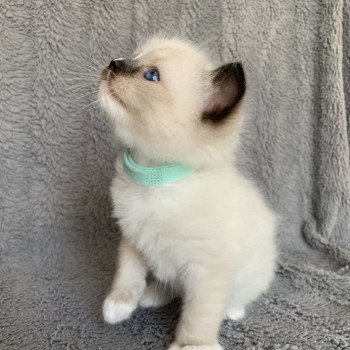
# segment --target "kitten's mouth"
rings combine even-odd
[[[110,85],[111,77],[111,72],[109,71],[105,72],[104,70],[101,75],[100,91],[104,94],[109,96],[110,97],[116,102],[126,108],[126,106],[124,102],[120,97],[115,91],[116,90],[113,91]]]

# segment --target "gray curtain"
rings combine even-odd
[[[108,187],[114,172],[115,153],[118,147],[107,120],[96,104],[96,69],[108,63],[111,58],[127,55],[150,35],[160,31],[185,36],[206,47],[217,62],[242,61],[247,71],[248,93],[245,101],[247,112],[238,162],[243,172],[257,183],[281,217],[278,240],[280,254],[276,279],[269,292],[250,307],[247,317],[240,322],[224,321],[219,340],[228,349],[350,349],[350,169],[349,165],[350,65],[350,0],[279,1],[275,0],[140,1],[118,0],[0,0],[0,349],[165,349],[172,339],[180,306],[179,301],[158,310],[138,310],[131,319],[119,325],[109,326],[102,322],[100,307],[111,281],[118,238],[116,222],[112,219]]]

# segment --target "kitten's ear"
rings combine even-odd
[[[245,93],[246,86],[244,70],[241,63],[228,63],[216,69],[212,72],[212,89],[206,102],[204,110],[202,114],[202,120],[214,123],[215,124],[223,121],[237,108]]]

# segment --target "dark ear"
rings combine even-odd
[[[213,88],[206,102],[205,108],[202,114],[202,120],[204,121],[211,122],[215,124],[223,121],[235,110],[245,93],[246,88],[244,71],[241,63],[230,63],[222,66],[213,71],[212,78],[212,82]]]

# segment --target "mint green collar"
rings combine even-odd
[[[133,160],[129,150],[124,152],[123,159],[124,172],[130,179],[139,184],[147,186],[156,186],[163,185],[175,182],[185,178],[194,172],[196,170],[193,168],[188,166],[177,164],[171,164],[163,166],[155,167],[144,167],[137,164]]]

